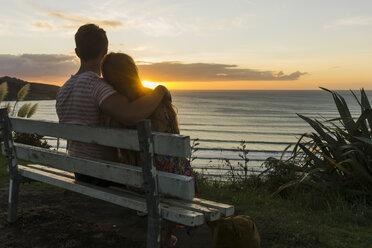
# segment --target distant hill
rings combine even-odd
[[[14,78],[7,76],[3,76],[5,77],[0,77],[0,84],[4,82],[7,82],[8,86],[8,93],[5,99],[6,101],[16,100],[17,94],[20,89],[26,84],[30,83],[30,91],[29,93],[24,100],[52,100],[56,99],[56,94],[60,87],[58,86],[53,85],[45,84],[30,82],[25,81],[20,79]]]

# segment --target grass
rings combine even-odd
[[[270,197],[270,193],[264,185],[256,182],[237,185],[224,184],[216,181],[204,180],[198,180],[201,198],[232,204],[236,207],[236,214],[249,215],[255,220],[262,239],[262,247],[342,247],[348,248],[357,247],[372,247],[372,208],[364,203],[352,204],[343,200],[342,197],[333,196],[333,197],[318,196],[308,192],[303,192],[293,193],[285,197],[278,196]],[[0,187],[7,187],[9,178],[6,168],[6,160],[4,156],[0,156]],[[41,191],[57,191],[62,190],[42,183],[23,184],[22,189],[37,189]],[[25,161],[19,161],[21,165]]]
[[[372,247],[372,208],[361,202],[357,204],[352,204],[343,200],[342,197],[333,196],[318,196],[311,192],[293,193],[284,198],[280,196],[271,197],[269,191],[262,185],[256,185],[251,183],[238,187],[213,181],[201,180],[199,184],[201,197],[212,200],[232,204],[236,207],[236,214],[247,215],[251,216],[256,222],[262,241],[262,247],[349,247]]]

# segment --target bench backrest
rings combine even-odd
[[[17,158],[36,163],[47,165],[55,168],[87,175],[131,186],[140,187],[144,187],[144,182],[142,168],[135,166],[118,163],[74,157],[68,155],[64,153],[27,145],[19,144],[15,144]],[[41,135],[108,146],[122,148],[135,151],[141,151],[139,142],[139,138],[137,130],[120,129],[100,127],[91,127],[79,125],[66,124],[62,124],[54,122],[15,118],[9,118],[12,130],[17,132]],[[180,157],[190,157],[190,140],[189,136],[178,135],[162,133],[152,133],[153,142],[152,146],[154,153]],[[177,197],[183,199],[192,199],[195,195],[193,178],[159,171],[158,174],[158,182],[159,192],[165,194]]]

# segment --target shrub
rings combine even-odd
[[[303,134],[293,149],[292,157],[285,161],[270,158],[263,164],[267,167],[266,174],[271,181],[274,177],[282,184],[275,193],[283,192],[283,190],[293,186],[308,186],[319,190],[325,192],[333,191],[341,194],[349,198],[362,197],[371,200],[372,174],[372,111],[366,93],[362,88],[361,93],[360,101],[353,91],[352,93],[361,108],[361,113],[359,117],[354,119],[351,114],[346,102],[342,96],[335,92],[322,88],[324,90],[331,93],[339,113],[340,117],[335,119],[319,121],[298,114],[298,116],[308,123],[314,130],[314,132]]]

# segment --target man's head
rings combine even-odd
[[[102,59],[107,52],[108,44],[108,40],[105,31],[101,28],[94,24],[88,24],[81,26],[78,30],[75,35],[75,39],[76,47],[75,51],[77,55],[82,61],[86,61],[98,59]]]

